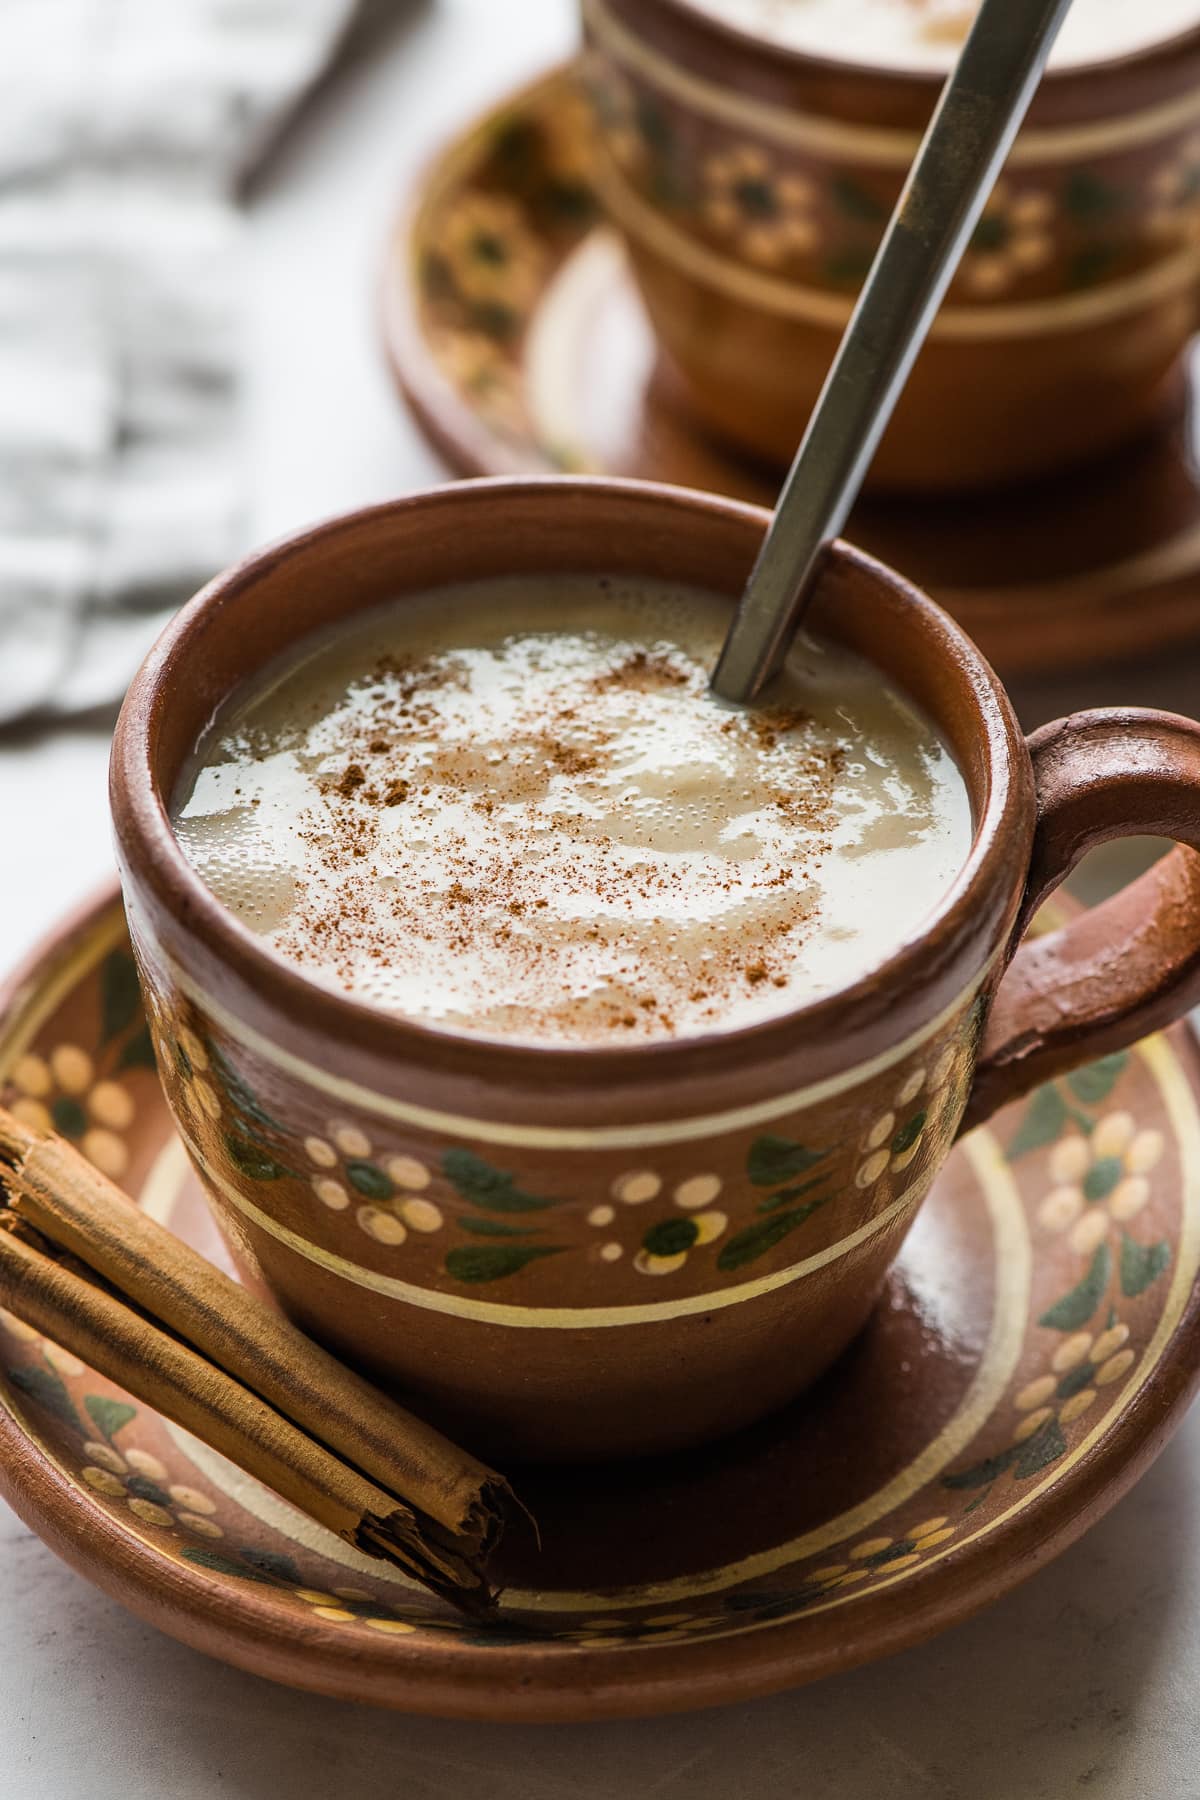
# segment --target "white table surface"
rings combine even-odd
[[[459,1800],[552,1800],[622,1795],[887,1800],[1065,1800],[1200,1800],[1200,1416],[1194,1416],[1131,1497],[1050,1569],[966,1626],[894,1660],[789,1696],[666,1721],[538,1729],[477,1726],[396,1717],[291,1693],[218,1665],[156,1634],[72,1574],[0,1506],[0,1800],[329,1800]],[[439,467],[389,390],[375,339],[372,309],[382,235],[398,185],[453,122],[561,53],[574,37],[570,0],[443,0],[411,11],[321,92],[278,156],[252,207],[251,266],[253,535],[261,540],[318,515],[436,479]],[[0,745],[0,806],[7,844],[21,847],[22,877],[0,879],[5,959],[14,958],[111,868],[104,788],[106,742],[86,732],[39,743]],[[1196,666],[1176,658],[1170,671],[1026,691],[1021,697],[1029,721],[1091,697],[1196,706]]]

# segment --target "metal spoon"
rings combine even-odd
[[[807,427],[712,677],[713,691],[730,701],[751,701],[774,673],[801,619],[824,550],[842,528],[923,341],[1028,107],[1071,0],[982,0],[976,20],[941,96]]]

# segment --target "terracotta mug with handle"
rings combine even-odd
[[[999,680],[958,626],[900,576],[844,545],[830,555],[810,624],[869,659],[937,724],[968,784],[976,832],[966,863],[915,934],[846,988],[756,1025],[628,1048],[540,1046],[457,1033],[388,1014],[316,984],[275,954],[209,894],[184,856],[169,823],[171,793],[216,707],[301,636],[367,607],[466,579],[570,571],[664,578],[738,597],[768,521],[762,511],[710,496],[635,482],[553,479],[462,483],[335,518],[254,555],[210,584],[168,627],[130,690],[115,738],[111,787],[124,889],[163,1081],[182,1136],[240,1264],[312,1333],[495,1456],[589,1458],[671,1449],[725,1433],[777,1407],[823,1372],[864,1323],[926,1192],[960,1131],[1047,1078],[1153,1031],[1200,999],[1200,856],[1179,848],[1117,899],[1046,937],[1022,941],[1033,912],[1089,848],[1119,834],[1161,833],[1200,848],[1200,725],[1163,714],[1125,710],[1077,715],[1024,740]]]

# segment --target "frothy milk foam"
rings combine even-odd
[[[692,0],[699,9],[787,48],[862,64],[946,71],[964,42],[977,10],[977,0]],[[1098,61],[1141,50],[1200,24],[1200,0],[1074,0],[1051,54],[1051,66],[1068,66]]]
[[[697,590],[595,577],[521,577],[451,588],[381,609],[308,641],[233,699],[182,777],[173,812],[182,849],[216,896],[281,955],[320,983],[425,1023],[530,1041],[627,1043],[745,1025],[851,983],[913,934],[964,865],[972,831],[963,778],[929,724],[867,664],[827,644],[801,638],[765,707],[737,710],[712,698],[706,683],[729,620],[729,603]]]

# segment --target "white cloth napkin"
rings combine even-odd
[[[239,411],[238,185],[297,98],[325,66],[356,8],[356,0],[0,0],[0,724],[33,717],[51,720],[113,705],[166,615],[243,546]]]

